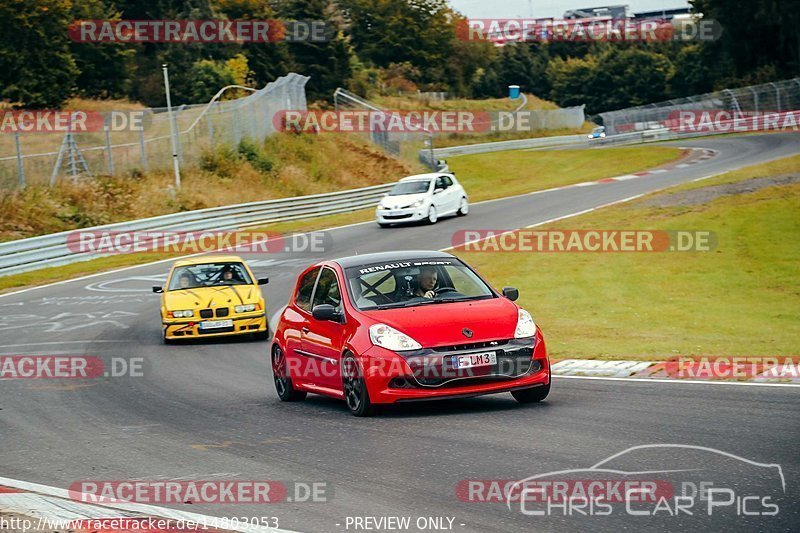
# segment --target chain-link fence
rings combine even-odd
[[[800,77],[790,80],[721,91],[608,112],[600,113],[608,135],[669,127],[679,112],[724,111],[743,114],[768,112],[773,113],[781,113],[800,110]]]
[[[433,152],[437,141],[450,135],[473,138],[485,137],[489,134],[499,132],[522,132],[529,135],[538,130],[577,129],[582,127],[585,119],[584,106],[547,110],[495,111],[476,111],[462,110],[468,115],[470,127],[475,133],[468,133],[466,129],[462,129],[457,133],[438,131],[418,127],[411,131],[400,131],[390,128],[385,131],[376,128],[360,134],[386,152],[396,157],[418,161],[427,167],[435,170],[439,167]],[[351,110],[390,115],[394,113],[404,114],[409,110],[392,111],[384,109],[372,102],[340,88],[334,93],[336,112]],[[449,110],[442,113],[462,113],[457,111]],[[438,125],[442,126],[443,122],[439,120]]]
[[[63,178],[76,180],[98,175],[130,176],[140,172],[172,169],[172,161],[169,118],[166,108],[149,108],[143,110],[143,127],[137,130],[115,131],[104,130],[78,133],[0,133],[0,188],[11,188],[29,184],[54,184]],[[177,152],[181,165],[192,166],[198,163],[203,152],[223,143],[236,145],[244,138],[260,140],[277,131],[274,118],[281,110],[307,110],[305,86],[309,78],[295,73],[291,73],[244,97],[207,104],[185,105],[173,107],[173,118],[177,135]]]

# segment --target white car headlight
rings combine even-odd
[[[193,311],[191,310],[175,310],[177,311],[172,311],[171,313],[174,318],[189,318],[194,316]]]
[[[413,203],[412,207],[419,207],[423,205],[424,205],[425,201],[424,199],[421,199]]]
[[[256,310],[256,305],[254,304],[247,304],[243,305],[239,305],[234,307],[235,312],[238,313],[252,312],[252,311]]]
[[[407,335],[385,324],[376,324],[369,327],[369,331],[371,342],[375,345],[394,351],[404,351],[421,349],[422,347],[419,343]]]
[[[536,326],[532,317],[529,312],[523,309],[519,309],[518,316],[518,320],[515,332],[515,338],[526,338],[535,336],[536,332]]]

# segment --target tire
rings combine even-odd
[[[534,387],[520,390],[512,391],[511,394],[518,402],[523,404],[532,403],[537,403],[543,401],[548,396],[550,389],[550,384],[548,383],[547,385]]]
[[[429,210],[427,221],[427,223],[431,225],[435,224],[438,220],[438,215],[435,207],[431,206]]]
[[[457,212],[458,217],[459,216],[466,216],[468,213],[469,209],[469,205],[467,200],[466,197],[462,197],[459,209]]]
[[[165,345],[171,345],[175,344],[175,340],[167,338],[166,333],[166,328],[162,327],[161,342]]]
[[[304,391],[297,391],[293,386],[286,367],[286,360],[282,350],[278,345],[273,345],[271,360],[273,373],[273,378],[278,396],[281,401],[288,402],[300,401],[305,399],[308,394]]]
[[[352,354],[346,353],[342,361],[342,378],[343,390],[346,404],[351,414],[357,417],[368,417],[374,415],[376,411],[374,404],[371,403],[366,385],[361,368],[356,359]]]

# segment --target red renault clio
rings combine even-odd
[[[499,294],[466,264],[449,253],[426,251],[404,251],[355,256],[315,264],[301,273],[290,301],[279,320],[271,350],[273,376],[278,395],[282,401],[303,400],[309,392],[344,399],[350,411],[357,416],[371,415],[377,405],[413,401],[468,397],[509,391],[519,403],[541,402],[550,393],[550,370],[544,340],[530,314],[515,303],[519,291],[508,286]]]

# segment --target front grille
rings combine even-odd
[[[198,329],[198,334],[202,335],[209,334],[213,334],[231,332],[235,330],[233,326],[223,328],[215,328],[206,330],[202,329]]]
[[[229,308],[225,307],[223,308],[217,308],[216,311],[216,317],[225,317],[229,315]]]
[[[213,316],[213,310],[211,309],[204,309],[200,310],[200,317],[203,318],[212,318]]]
[[[413,216],[413,214],[406,214],[404,215],[394,215],[388,216],[390,215],[384,215],[383,218],[389,220],[397,220],[409,218]]]

